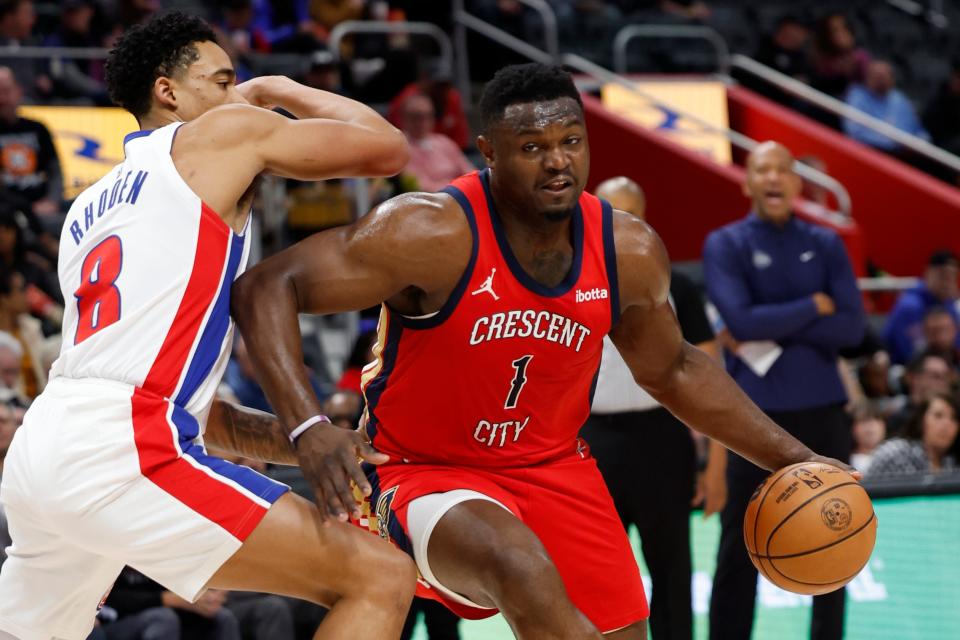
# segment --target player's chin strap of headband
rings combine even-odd
[[[310,428],[320,423],[331,423],[331,421],[326,415],[314,415],[303,422],[289,433],[288,437],[292,446],[295,450],[298,438]]]

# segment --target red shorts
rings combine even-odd
[[[366,516],[358,523],[378,533],[412,556],[412,549],[407,532],[407,507],[413,499],[429,494],[464,489],[476,491],[503,504],[538,536],[559,571],[571,600],[602,633],[612,631],[646,618],[649,612],[638,567],[628,539],[609,493],[593,458],[574,454],[562,460],[532,467],[500,469],[461,468],[441,465],[390,463],[377,467],[368,467],[368,474],[373,490]],[[416,595],[437,600],[462,617],[470,619],[486,618],[498,612],[494,609],[479,609],[455,602],[420,582]]]

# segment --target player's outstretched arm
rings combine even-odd
[[[449,281],[456,282],[468,261],[471,239],[466,220],[451,197],[444,195],[411,194],[391,199],[353,225],[321,232],[260,263],[241,277],[232,287],[232,311],[257,371],[258,378],[286,433],[322,411],[305,373],[297,314],[301,312],[320,314],[368,308],[408,291],[413,298],[420,292],[440,291]],[[374,452],[358,433],[323,424],[308,429],[297,441],[296,453],[305,476],[314,486],[319,504],[326,507],[329,514],[343,519],[356,508],[348,481],[352,480],[367,493],[371,489],[357,462],[358,454],[369,462],[382,463],[387,457]],[[449,256],[463,255],[462,263],[450,262]]]
[[[728,447],[761,467],[771,470],[806,460],[824,460],[773,422],[749,399],[715,359],[684,341],[672,309],[667,299],[669,287],[669,263],[665,248],[657,235],[648,225],[631,216],[615,212],[615,232],[622,313],[620,321],[611,332],[611,338],[631,370],[636,381],[683,422]],[[836,460],[831,463],[847,467]]]
[[[306,180],[356,176],[389,176],[400,172],[407,164],[409,153],[405,136],[369,106],[337,94],[308,87],[283,76],[266,76],[253,79],[237,86],[238,92],[252,105],[268,109],[279,106],[298,118],[293,120],[267,110],[272,119],[262,118],[250,143],[267,171],[278,175]]]
[[[297,458],[289,443],[288,437],[276,417],[271,414],[216,399],[211,408],[204,433],[205,444],[230,454],[274,464],[297,465]]]
[[[234,103],[214,108],[179,128],[172,152],[176,167],[187,183],[204,201],[222,215],[229,215],[255,178],[262,173],[304,180],[316,180],[343,177],[372,177],[395,175],[407,165],[409,151],[404,135],[367,106],[342,96],[310,88],[279,75],[253,79],[237,87],[237,100],[245,100],[250,104]],[[292,119],[262,107],[281,106],[299,118]]]

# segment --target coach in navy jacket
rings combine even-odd
[[[789,151],[780,144],[767,142],[757,147],[748,159],[744,193],[753,200],[753,211],[745,218],[711,233],[704,247],[704,274],[709,298],[717,308],[728,331],[736,342],[774,341],[783,351],[765,374],[761,376],[735,354],[727,353],[728,371],[757,405],[779,424],[820,454],[848,461],[851,448],[850,431],[843,408],[847,398],[838,373],[838,349],[859,344],[865,331],[865,316],[853,271],[841,240],[833,231],[796,219],[790,207],[801,186]],[[743,546],[742,524],[749,496],[767,472],[731,453],[727,471],[729,498],[721,517],[722,531],[710,609],[710,640],[750,640],[757,576]],[[841,640],[843,633],[844,594],[843,590],[814,599],[812,640]]]

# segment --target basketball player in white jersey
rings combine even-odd
[[[0,631],[22,640],[83,639],[91,631],[97,609],[124,564],[134,567],[181,597],[194,601],[207,587],[282,593],[331,607],[316,638],[398,638],[416,581],[412,562],[392,546],[324,514],[277,482],[207,454],[204,444],[249,457],[301,466],[325,505],[329,470],[354,467],[357,455],[374,464],[385,461],[353,433],[332,426],[316,415],[292,435],[272,418],[213,400],[232,345],[229,288],[246,263],[251,185],[261,172],[306,180],[355,175],[390,175],[402,169],[407,158],[404,136],[364,105],[280,78],[260,78],[237,87],[231,62],[201,19],[173,13],[125,33],[108,59],[107,80],[114,100],[136,115],[142,130],[126,137],[124,161],[77,198],[67,217],[61,239],[58,273],[68,304],[63,325],[64,345],[46,391],[36,400],[9,449],[0,491],[14,542],[0,576]],[[333,442],[341,457],[311,457],[317,446]],[[294,121],[260,107],[278,104],[300,119]],[[370,492],[364,475],[356,472],[357,485]]]

